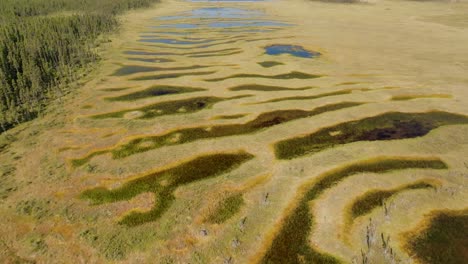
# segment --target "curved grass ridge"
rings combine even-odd
[[[177,187],[198,181],[218,176],[233,170],[242,164],[254,158],[252,154],[242,151],[235,153],[219,153],[201,156],[195,158],[186,162],[136,178],[127,182],[120,187],[112,190],[103,187],[99,187],[85,191],[79,196],[83,199],[90,200],[93,205],[98,205],[120,201],[129,200],[142,193],[150,192],[155,195],[155,205],[149,212],[131,212],[122,218],[119,223],[129,226],[135,226],[158,219],[171,205],[175,199],[173,194]]]
[[[238,48],[225,48],[227,49],[213,50],[209,50],[193,52],[178,53],[170,52],[160,52],[156,53],[152,52],[142,51],[137,50],[125,51],[124,54],[129,55],[133,55],[154,56],[183,56],[198,55],[209,54],[213,55],[221,53],[229,52],[242,51],[242,49]]]
[[[197,92],[202,91],[206,91],[205,89],[199,88],[177,86],[161,85],[158,85],[136,92],[125,94],[120,96],[112,97],[106,97],[105,100],[112,101],[130,101],[152,97],[168,95],[186,93]]]
[[[208,217],[206,221],[210,223],[221,224],[228,220],[233,216],[240,211],[241,208],[244,204],[243,193],[236,193],[220,201],[216,208]]]
[[[111,92],[117,92],[127,90],[133,87],[121,87],[119,88],[110,88],[100,89],[100,91]]]
[[[355,219],[364,215],[368,214],[376,208],[381,206],[389,199],[403,192],[412,190],[425,189],[433,189],[440,185],[438,181],[426,179],[409,184],[404,185],[397,188],[385,190],[378,189],[376,190],[371,190],[360,196],[355,199],[348,207],[348,213],[346,223],[347,228],[352,224]]]
[[[354,91],[369,91],[372,89],[363,88],[361,89],[349,89],[332,92],[308,96],[296,96],[290,97],[278,98],[260,102],[252,103],[255,104],[263,104],[268,103],[279,102],[297,100],[305,100],[316,99],[331,96],[350,94]]]
[[[200,72],[192,72],[176,73],[172,73],[156,75],[139,77],[133,78],[129,80],[136,81],[157,80],[165,79],[169,79],[181,77],[186,76],[194,76],[207,75],[215,73],[217,71],[204,71]]]
[[[313,217],[310,203],[319,197],[323,192],[332,187],[344,179],[356,174],[369,172],[376,173],[383,173],[396,170],[411,169],[448,169],[447,165],[438,158],[395,157],[380,157],[352,163],[336,169],[328,171],[318,176],[316,180],[311,183],[305,185],[301,188],[303,195],[298,204],[294,205],[295,209],[285,219],[279,232],[273,240],[271,246],[260,262],[265,263],[342,263],[343,261],[328,254],[317,251],[314,247],[310,245],[308,238],[312,230],[313,221]]]
[[[360,105],[365,104],[358,102],[342,102],[344,103],[333,104],[322,106],[309,111],[301,110],[279,110],[261,114],[255,119],[247,123],[243,124],[222,125],[210,127],[199,127],[176,130],[163,135],[152,136],[132,139],[130,142],[110,150],[100,150],[91,153],[82,158],[72,160],[72,165],[76,167],[83,165],[92,158],[99,155],[111,152],[114,159],[123,158],[138,153],[144,152],[165,146],[176,145],[182,144],[208,138],[213,138],[222,137],[252,133],[286,122],[301,118],[309,117],[323,113]]]
[[[293,72],[283,74],[273,75],[250,74],[238,74],[220,78],[205,79],[205,81],[212,82],[222,81],[224,80],[236,78],[256,78],[277,79],[313,79],[323,77],[322,75],[317,75],[300,72],[296,71],[291,71]]]
[[[229,88],[230,91],[260,91],[264,92],[277,91],[298,91],[312,89],[315,87],[290,88],[289,88],[278,86],[261,85],[255,84],[249,84],[245,85],[242,85]]]
[[[161,43],[148,45],[149,47],[166,48],[181,50],[186,50],[203,49],[227,44],[231,44],[239,42],[242,39],[235,39],[233,40],[229,40],[227,41],[214,43],[201,45],[195,46],[195,45],[188,47],[178,46],[159,44]]]
[[[197,65],[180,67],[171,67],[167,68],[159,67],[153,67],[134,65],[125,65],[120,68],[113,73],[112,76],[124,76],[133,74],[138,73],[150,72],[161,71],[168,71],[189,70],[198,69],[210,67],[212,66],[201,65]]]
[[[404,101],[416,99],[433,98],[449,99],[453,97],[452,95],[448,94],[409,94],[405,95],[398,95],[392,96],[391,100],[396,101]]]
[[[449,263],[458,264],[466,263],[468,255],[468,209],[457,211],[442,210],[431,212],[421,224],[414,230],[403,235],[405,242],[405,248],[411,255],[415,255],[418,260],[422,263],[433,264],[442,264]]]
[[[195,58],[211,57],[215,57],[226,56],[238,54],[242,53],[244,51],[235,51],[231,52],[218,54],[213,54],[209,53],[205,54],[192,55],[188,55],[188,57]]]
[[[309,135],[279,141],[274,146],[277,159],[290,159],[309,154],[316,153],[335,146],[354,142],[363,141],[393,140],[419,137],[427,134],[432,130],[445,125],[464,124],[468,124],[468,117],[462,115],[438,111],[434,111],[423,113],[413,113],[391,112],[372,117],[362,119],[339,124],[334,126],[323,128]]]
[[[142,62],[155,63],[162,63],[173,62],[175,61],[171,59],[161,58],[146,58],[132,57],[128,57],[127,60],[132,61]]]
[[[92,119],[120,118],[122,118],[128,113],[137,111],[142,113],[142,115],[138,116],[138,119],[148,119],[166,115],[181,114],[192,113],[200,111],[204,109],[210,108],[216,103],[223,101],[243,98],[251,95],[242,95],[239,96],[224,98],[208,96],[191,98],[179,100],[170,101],[166,101],[149,105],[139,108],[130,109],[91,116]]]

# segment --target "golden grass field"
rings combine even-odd
[[[380,1],[346,4],[293,0],[249,2],[196,2],[164,0],[150,9],[133,11],[122,17],[122,29],[99,51],[103,58],[93,73],[78,84],[79,88],[53,104],[43,116],[0,135],[0,263],[467,263],[468,256],[468,2]],[[301,58],[289,54],[267,55],[264,48],[274,44],[297,45],[321,55],[313,58]]]

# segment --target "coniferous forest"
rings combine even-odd
[[[30,120],[37,116],[50,101],[61,96],[66,90],[69,84],[79,77],[78,73],[91,63],[96,62],[99,58],[95,51],[96,46],[102,41],[101,35],[117,30],[118,22],[117,15],[129,9],[149,6],[153,2],[158,0],[7,0],[1,0],[0,5],[0,133],[22,122]]]

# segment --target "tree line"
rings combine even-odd
[[[115,30],[118,26],[117,15],[129,9],[145,7],[158,0],[9,0],[0,0],[0,133],[22,122],[33,119],[42,111],[49,101],[61,96],[66,90],[67,85],[79,78],[78,72],[99,59],[94,49],[99,43],[100,36]]]

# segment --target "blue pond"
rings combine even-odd
[[[321,55],[319,52],[309,51],[298,45],[272,45],[265,47],[266,53],[266,54],[271,55],[289,54],[297,57],[308,58],[313,58],[317,57]]]

